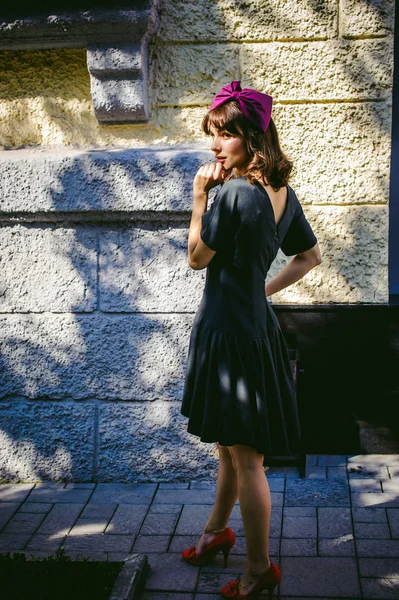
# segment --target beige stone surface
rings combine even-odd
[[[351,207],[332,206],[314,207],[304,206],[304,211],[316,235],[322,254],[322,263],[313,269],[300,281],[272,296],[272,302],[279,303],[383,303],[388,301],[388,233],[387,229],[388,209],[384,206],[368,206],[366,210],[364,206]],[[268,279],[275,276],[279,270],[293,257],[285,257],[280,250],[278,255],[270,270]]]
[[[165,227],[155,230],[142,227],[136,227],[128,230],[103,232],[100,236],[99,284],[100,288],[100,309],[105,312],[128,312],[132,311],[143,312],[195,312],[200,302],[205,281],[206,270],[195,271],[188,265],[187,252],[188,227]]]
[[[276,105],[274,114],[283,147],[294,163],[295,169],[291,184],[297,192],[303,202],[316,204],[329,202],[333,204],[380,203],[388,202],[389,193],[391,135],[391,104],[383,102],[364,102],[360,103],[339,103],[296,105]]]
[[[239,46],[235,44],[203,44],[199,45],[163,45],[153,46],[150,55],[150,82],[151,90],[150,94],[151,102],[156,106],[169,105],[207,105],[222,86],[235,79],[239,79],[239,64],[238,60]]]
[[[160,17],[159,39],[166,40],[192,41],[249,40],[303,39],[334,37],[337,27],[338,8],[335,0],[295,0],[295,7],[286,0],[247,0],[240,2],[233,0],[198,0],[194,2],[188,2],[184,0],[163,0]]]
[[[341,5],[341,32],[343,36],[348,37],[361,36],[386,35],[393,32],[394,26],[395,0],[367,0],[367,2],[356,0],[342,0]]]
[[[12,226],[0,228],[0,312],[37,312],[49,310],[56,312],[90,312],[96,309],[96,277],[97,237],[96,232],[85,227],[72,228],[32,227],[16,224]]]
[[[389,98],[391,94],[393,65],[393,38],[384,39],[346,40],[332,40],[317,42],[302,42],[258,44],[241,44],[240,60],[243,70],[241,80],[242,86],[253,87],[271,95],[278,101],[363,100],[374,98]]]

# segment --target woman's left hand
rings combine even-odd
[[[200,167],[194,179],[194,191],[199,193],[208,192],[209,190],[223,182],[228,173],[229,172],[223,169],[223,165],[219,162],[212,162],[207,164]]]

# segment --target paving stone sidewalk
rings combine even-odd
[[[194,481],[179,483],[138,483],[134,484],[74,483],[0,484],[0,553],[22,551],[29,556],[46,556],[61,548],[73,557],[118,561],[135,552],[147,554],[150,566],[142,600],[220,600],[218,589],[242,573],[245,565],[245,537],[238,502],[234,507],[229,523],[238,539],[230,555],[228,567],[224,569],[222,553],[207,567],[195,567],[183,562],[180,551],[197,543],[215,498],[215,481]],[[270,536],[270,557],[282,570],[282,581],[274,596],[283,600],[298,598],[318,600],[333,599],[399,599],[399,455],[308,455],[306,459],[306,476],[302,479],[295,467],[272,467],[266,470],[272,497],[272,512]]]

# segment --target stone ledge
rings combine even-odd
[[[137,10],[96,10],[54,14],[37,17],[11,20],[5,20],[0,23],[0,50],[16,50],[83,47],[90,43],[113,42],[131,42],[133,38],[142,37],[146,32],[150,15],[149,0],[143,0]]]
[[[177,148],[164,147],[157,149],[146,148],[123,150],[87,151],[55,150],[43,152],[37,151],[7,151],[0,153],[0,176],[2,183],[0,191],[0,214],[2,218],[40,212],[52,214],[68,211],[78,211],[85,214],[114,211],[138,211],[143,215],[144,211],[153,211],[154,215],[169,212],[190,211],[192,206],[192,181],[199,166],[213,158],[213,153],[203,147],[191,148]]]

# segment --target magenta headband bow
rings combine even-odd
[[[240,81],[233,81],[232,83],[222,88],[220,92],[215,97],[209,111],[210,111],[232,100],[237,101],[243,114],[253,123],[259,127],[265,132],[269,125],[271,116],[272,104],[272,97],[268,95],[249,88],[242,89],[240,85]]]

